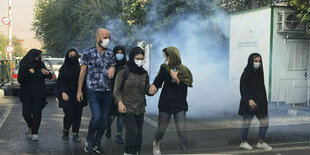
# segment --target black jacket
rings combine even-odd
[[[21,87],[20,96],[20,101],[22,102],[33,101],[33,99],[40,100],[41,100],[42,108],[47,104],[46,100],[46,96],[45,79],[47,78],[51,79],[53,74],[49,73],[48,75],[43,75],[41,71],[42,68],[46,69],[45,65],[44,64],[41,60],[35,61],[33,60],[41,54],[41,50],[31,49],[23,59],[21,60],[19,69],[18,74],[18,83],[19,81]],[[30,68],[34,69],[34,73],[32,73],[28,70],[32,69]]]
[[[168,113],[173,114],[177,113],[181,111],[186,111],[188,110],[187,97],[187,91],[188,87],[184,82],[180,81],[179,85],[173,82],[172,83],[172,78],[166,68],[162,65],[158,74],[153,83],[157,89],[161,88],[164,81],[164,85],[162,90],[161,93],[158,106],[159,110]]]
[[[260,56],[261,57],[258,53],[254,53],[249,56],[248,63],[241,76],[240,83],[240,87],[241,99],[239,107],[239,111],[238,114],[240,115],[253,113],[252,114],[263,116],[267,116],[268,114],[268,105],[265,87],[264,82],[263,65],[261,60],[261,66],[260,68],[255,70],[254,67],[253,63],[254,61],[254,57]],[[250,111],[249,102],[251,99],[258,105],[258,109],[254,111]]]

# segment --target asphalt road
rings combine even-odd
[[[256,148],[250,151],[245,151],[239,148],[239,130],[241,117],[237,116],[226,118],[222,118],[188,119],[187,126],[190,150],[183,152],[179,149],[178,141],[173,121],[171,121],[161,144],[162,154],[299,154],[310,154],[310,112],[305,111],[296,113],[300,115],[291,115],[292,112],[284,112],[280,110],[271,110],[270,119],[270,126],[267,134],[266,141],[273,147],[273,151],[266,151]],[[63,110],[59,109],[56,99],[52,96],[48,97],[48,104],[43,111],[42,121],[39,133],[40,140],[36,142],[32,141],[30,136],[26,136],[25,132],[27,128],[22,116],[21,108],[21,104],[18,97],[6,96],[0,102],[0,154],[28,154],[69,155],[84,154],[83,149],[87,128],[90,118],[90,112],[88,106],[84,108],[80,134],[82,141],[81,143],[74,143],[71,139],[70,135],[70,142],[64,142],[61,138],[62,134]],[[157,116],[146,114],[144,125],[142,155],[152,154],[152,144],[157,123]],[[118,155],[123,154],[123,145],[119,145],[114,142],[115,132],[115,122],[112,127],[112,139],[103,138],[102,142],[105,154]],[[257,142],[258,127],[251,127],[249,135],[249,143],[254,146]],[[252,126],[257,126],[257,120],[253,121]]]

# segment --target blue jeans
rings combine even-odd
[[[111,126],[115,118],[116,117],[117,117],[117,134],[121,134],[123,129],[123,123],[120,117],[120,116],[109,116],[107,120],[107,129],[110,129],[111,131]]]
[[[112,96],[111,92],[109,91],[105,92],[101,92],[88,90],[87,93],[90,108],[92,115],[92,117],[89,124],[87,138],[86,137],[89,146],[91,147],[95,145],[100,145],[101,143],[101,139],[104,133],[106,125],[106,121],[108,116],[111,104]]]
[[[242,126],[240,130],[240,140],[243,141],[247,141],[248,131],[249,133],[249,128],[251,124],[251,122],[254,116],[254,114],[243,114],[243,117]],[[268,116],[260,116],[256,115],[256,116],[260,123],[259,132],[259,140],[264,140],[269,124],[269,121]]]

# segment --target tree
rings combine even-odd
[[[308,27],[307,32],[310,33],[310,4],[309,0],[286,0],[289,6],[290,6],[298,11],[298,16],[301,20],[302,22],[306,23],[307,27]]]
[[[21,42],[20,44],[19,39],[14,36],[12,40],[12,44],[14,47],[15,52],[14,50],[12,57],[13,56],[14,57],[22,57],[24,56],[26,52],[23,48]],[[6,53],[5,48],[9,43],[9,41],[8,36],[6,36],[2,34],[0,34],[0,49],[1,53],[0,54],[0,58],[3,59],[6,57]]]
[[[243,11],[260,7],[271,5],[273,4],[275,0],[225,0],[219,5],[221,5],[223,9],[230,13],[238,12]]]
[[[111,31],[111,37],[114,45],[123,45],[129,47],[136,45],[136,41],[146,40],[151,43],[153,41],[149,38],[158,31],[168,31],[170,27],[182,18],[193,14],[200,15],[204,17],[207,17],[217,12],[218,7],[216,2],[219,0],[168,0],[170,1],[162,0],[38,0],[35,9],[35,18],[36,20],[33,25],[37,36],[44,44],[44,49],[49,53],[59,56],[63,56],[66,50],[70,48],[75,48],[79,51],[94,45],[95,39],[95,31],[100,27],[105,27]]]

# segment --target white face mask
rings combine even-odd
[[[164,64],[165,63],[167,65],[168,65],[168,61],[165,60]]]
[[[134,60],[137,66],[139,67],[143,66],[143,60]]]
[[[106,48],[109,44],[110,39],[104,39],[103,38],[102,43],[98,43],[104,48]]]
[[[256,69],[260,68],[261,64],[260,62],[254,62],[254,68]]]

